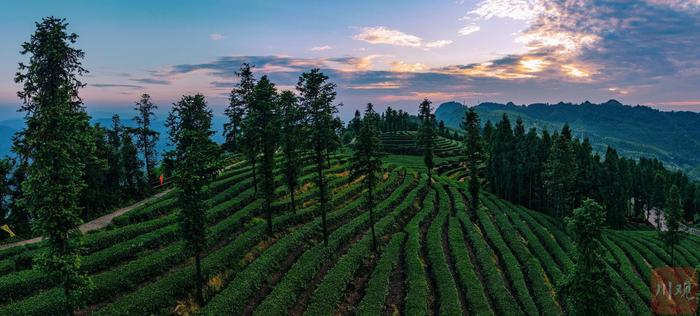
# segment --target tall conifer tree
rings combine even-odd
[[[467,171],[469,175],[469,185],[470,199],[469,214],[472,219],[476,218],[476,211],[478,207],[478,200],[480,188],[480,181],[479,179],[481,166],[485,157],[483,142],[480,132],[480,121],[477,113],[473,108],[469,108],[465,114],[462,126],[465,132],[464,145],[466,153],[467,165]]]
[[[434,169],[434,158],[433,160],[436,135],[435,126],[435,119],[432,113],[431,101],[426,98],[419,106],[419,114],[422,124],[418,132],[417,139],[417,144],[422,147],[424,164],[425,164],[429,178],[431,178],[433,167]]]
[[[297,84],[297,89],[299,96],[300,105],[305,113],[305,118],[309,133],[309,138],[310,146],[313,152],[313,157],[316,168],[316,184],[319,190],[319,207],[322,218],[322,222],[324,245],[328,245],[328,234],[326,216],[328,200],[328,190],[324,172],[326,165],[325,160],[329,144],[329,140],[335,132],[332,127],[333,115],[337,112],[337,108],[333,103],[336,97],[335,84],[328,82],[328,77],[321,72],[316,68],[301,75]]]
[[[281,144],[284,157],[283,167],[286,185],[290,195],[290,205],[292,212],[296,212],[295,197],[295,192],[299,184],[298,179],[300,172],[301,159],[303,142],[303,127],[302,123],[303,117],[303,113],[297,101],[296,96],[290,91],[286,90],[281,93],[279,100],[281,115]]]
[[[604,208],[591,199],[585,199],[581,207],[574,210],[570,217],[566,219],[567,228],[572,235],[575,245],[576,253],[574,259],[575,264],[573,269],[566,277],[561,287],[561,293],[569,308],[572,315],[600,315],[609,314],[610,306],[614,306],[615,292],[610,277],[606,269],[606,263],[603,257],[604,252],[603,239],[603,230],[606,218]]]
[[[374,195],[374,190],[381,177],[382,160],[383,154],[381,151],[381,141],[379,137],[378,123],[376,120],[376,114],[371,103],[368,103],[366,108],[364,117],[362,121],[359,134],[357,138],[352,159],[352,178],[363,176],[363,183],[366,189],[366,207],[369,211],[372,239],[372,247],[373,251],[377,252],[377,246],[376,235],[374,227],[374,208],[375,204]]]
[[[270,82],[267,76],[262,76],[256,85],[252,95],[251,102],[257,111],[252,118],[256,127],[260,139],[261,161],[262,189],[265,202],[265,209],[268,227],[268,234],[272,235],[273,231],[272,220],[272,201],[274,197],[275,182],[273,172],[275,165],[274,156],[277,146],[277,138],[279,135],[279,126],[280,122],[279,117],[277,94],[274,84]]]
[[[155,167],[157,163],[156,152],[156,143],[160,136],[158,132],[152,128],[152,122],[155,117],[155,111],[158,107],[150,101],[150,94],[143,94],[140,99],[136,104],[135,110],[137,111],[137,115],[133,118],[137,126],[134,131],[134,135],[136,136],[136,145],[142,153],[144,160],[144,164],[146,168],[146,176],[148,184],[147,190],[156,183]]]
[[[167,119],[171,144],[175,145],[175,181],[179,189],[177,199],[177,203],[180,209],[179,220],[182,235],[187,245],[186,252],[195,256],[195,276],[197,299],[200,306],[204,304],[202,287],[201,252],[205,249],[206,243],[205,192],[204,187],[217,168],[218,146],[210,139],[213,133],[211,129],[212,113],[207,104],[203,95],[197,94],[183,97],[174,105]]]
[[[67,32],[67,23],[62,19],[49,17],[36,24],[36,30],[28,42],[22,44],[22,55],[29,55],[29,64],[21,63],[14,80],[24,88],[17,93],[24,103],[21,108],[25,115],[26,127],[23,132],[27,158],[30,163],[27,169],[27,178],[23,182],[23,202],[35,217],[33,222],[35,234],[44,236],[46,249],[35,257],[36,267],[58,278],[62,284],[66,314],[72,314],[75,307],[83,303],[82,299],[91,285],[90,279],[81,271],[80,248],[82,234],[78,228],[81,223],[79,203],[80,194],[85,186],[83,175],[86,160],[95,153],[90,133],[89,118],[84,109],[78,93],[83,84],[78,77],[88,72],[82,67],[83,51],[73,46],[78,38],[76,34]]]
[[[676,246],[681,240],[684,234],[680,229],[680,224],[683,217],[683,213],[680,193],[679,188],[673,184],[669,190],[665,212],[666,231],[662,235],[663,239],[671,254],[671,265],[675,265],[675,250]]]

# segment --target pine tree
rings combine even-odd
[[[121,186],[126,195],[133,198],[142,197],[147,185],[147,181],[142,171],[143,167],[143,162],[138,157],[138,149],[134,143],[130,131],[126,130],[121,134],[121,149],[119,154],[119,158],[121,161],[121,167],[119,173],[122,174],[122,181]]]
[[[662,237],[671,254],[671,266],[675,265],[675,250],[676,246],[681,240],[683,236],[683,232],[680,229],[680,225],[683,214],[679,189],[676,185],[672,185],[668,192],[667,205],[665,211],[665,215],[666,231],[662,233]]]
[[[554,217],[563,218],[573,209],[574,190],[576,170],[575,159],[571,144],[570,134],[562,133],[562,135],[555,135],[553,143],[545,169],[544,180],[547,195],[552,203]]]
[[[107,141],[109,145],[109,151],[107,160],[108,168],[106,175],[107,182],[106,185],[111,192],[115,195],[117,195],[119,200],[125,197],[124,195],[123,184],[125,181],[123,172],[124,170],[124,163],[121,156],[122,144],[122,136],[125,131],[120,119],[120,116],[116,114],[112,116],[112,125],[111,129],[107,130]]]
[[[608,147],[605,158],[604,165],[603,185],[601,186],[603,202],[606,208],[606,213],[608,217],[608,222],[611,227],[619,229],[623,226],[625,219],[625,214],[628,197],[625,193],[622,181],[622,176],[623,172],[621,166],[621,161],[614,149]]]
[[[603,230],[606,218],[603,207],[591,199],[585,199],[581,207],[574,210],[570,217],[566,219],[567,228],[573,237],[576,251],[574,259],[575,264],[573,269],[566,277],[561,286],[560,293],[570,309],[569,313],[573,315],[600,315],[609,314],[610,307],[614,304],[615,294],[610,277],[606,270],[606,263],[603,257],[605,250],[602,244],[603,238]]]
[[[196,95],[184,96],[175,104],[169,114],[166,125],[169,129],[170,142],[176,146],[175,151],[176,162],[175,181],[179,189],[177,197],[177,203],[179,207],[179,222],[183,238],[187,244],[186,251],[195,256],[195,280],[197,289],[197,301],[201,307],[204,303],[202,286],[201,253],[205,248],[206,244],[205,194],[204,187],[217,168],[216,163],[217,159],[218,147],[211,139],[213,133],[211,129],[212,113],[207,104],[203,95],[197,93]]]
[[[417,136],[417,144],[422,147],[424,163],[426,167],[429,179],[431,179],[432,171],[434,167],[434,162],[433,158],[436,135],[435,130],[435,121],[434,116],[432,113],[431,102],[426,97],[419,107],[419,114],[422,124]]]
[[[106,130],[99,124],[88,128],[88,133],[94,148],[93,155],[89,155],[85,157],[85,163],[83,173],[83,180],[86,185],[84,189],[81,191],[79,205],[82,210],[81,218],[86,219],[91,217],[100,211],[118,203],[118,195],[108,189],[108,182],[106,177],[108,169],[107,161],[110,150],[106,138]]]
[[[356,110],[353,119],[349,122],[348,127],[352,132],[354,137],[358,137],[356,136],[359,135],[361,127],[362,127],[362,119],[361,114],[359,110]]]
[[[479,178],[481,166],[485,157],[483,142],[480,133],[480,121],[477,113],[473,108],[469,108],[464,117],[464,120],[462,126],[465,132],[465,139],[464,144],[467,160],[467,169],[469,176],[469,183],[470,201],[469,214],[472,219],[476,218],[476,211],[478,207],[478,200],[480,188],[480,183]]]
[[[157,177],[155,174],[155,167],[157,163],[156,150],[155,146],[160,136],[158,132],[152,128],[152,122],[155,117],[155,111],[158,107],[150,101],[150,95],[146,94],[143,94],[139,102],[136,103],[136,107],[134,108],[138,113],[133,119],[137,126],[134,131],[136,138],[136,145],[142,153],[146,170],[146,176],[148,185],[146,189],[150,191],[150,187],[156,183]]]
[[[522,120],[519,116],[516,120],[516,124],[513,132],[514,148],[514,152],[513,156],[514,160],[514,179],[513,191],[511,195],[518,204],[525,204],[526,189],[527,161],[528,157],[527,154],[528,150],[526,141],[525,128]]]
[[[245,62],[236,74],[239,78],[239,82],[236,88],[232,91],[230,99],[234,107],[229,107],[230,111],[237,112],[243,109],[243,117],[240,126],[240,145],[247,160],[251,163],[252,167],[253,185],[255,194],[257,195],[258,186],[257,175],[257,168],[258,156],[260,152],[260,128],[257,124],[258,110],[252,102],[252,97],[256,84],[250,65]],[[229,122],[228,128],[233,136],[234,123]],[[230,143],[227,147],[231,147]]]
[[[298,105],[296,97],[291,91],[286,90],[281,93],[279,100],[281,115],[281,144],[284,157],[283,169],[286,185],[289,192],[292,212],[296,212],[295,197],[295,192],[298,185],[298,179],[300,172],[301,158],[303,142],[303,128],[302,123],[303,117],[303,113]]]
[[[374,223],[374,208],[375,204],[373,192],[381,176],[382,162],[381,141],[379,137],[378,124],[376,120],[376,114],[371,103],[368,103],[365,111],[365,115],[361,124],[360,134],[358,135],[353,154],[352,161],[351,178],[357,178],[363,176],[363,183],[366,189],[366,207],[369,211],[372,239],[372,248],[375,253],[377,250],[377,244]]]
[[[325,162],[325,154],[328,150],[329,138],[333,137],[334,131],[332,128],[333,115],[337,112],[337,108],[333,103],[336,97],[335,84],[328,82],[328,77],[321,73],[319,69],[315,68],[309,72],[303,73],[300,77],[297,85],[297,89],[299,96],[300,105],[305,113],[305,118],[309,133],[309,139],[313,153],[314,161],[316,165],[316,184],[319,190],[319,208],[322,218],[322,222],[324,245],[328,245],[328,234],[326,217],[328,198],[328,190],[324,174]]]
[[[26,127],[23,132],[23,140],[26,144],[26,158],[30,162],[27,169],[27,178],[22,182],[24,193],[22,202],[34,215],[33,228],[36,234],[44,237],[46,249],[35,257],[35,266],[60,280],[62,284],[66,314],[72,314],[75,307],[83,303],[82,299],[91,286],[91,281],[81,270],[79,249],[82,235],[78,228],[82,222],[78,205],[81,192],[85,186],[83,175],[86,160],[94,153],[94,146],[90,138],[88,118],[78,94],[79,89],[85,85],[77,77],[87,73],[80,62],[85,52],[73,47],[78,37],[75,33],[67,33],[67,23],[62,19],[48,17],[36,24],[36,32],[22,46],[22,55],[30,55],[28,64],[20,63],[14,82],[21,83],[24,89],[17,94],[24,101],[20,111],[25,112]]]
[[[258,112],[254,115],[255,125],[260,129],[256,132],[260,135],[261,161],[262,189],[265,202],[265,208],[268,227],[268,233],[271,237],[273,233],[272,218],[272,201],[274,197],[275,182],[273,172],[275,167],[274,156],[277,146],[277,138],[279,134],[279,126],[280,122],[279,117],[277,94],[274,84],[270,82],[266,76],[262,76],[257,83],[252,96],[251,101]]]
[[[255,80],[252,73],[251,66],[245,62],[236,74],[240,79],[238,84],[232,90],[229,97],[229,106],[226,108],[225,113],[229,120],[224,126],[223,132],[225,139],[223,147],[225,150],[234,151],[239,148],[239,137],[246,111],[247,105],[247,98],[252,94],[255,84]]]

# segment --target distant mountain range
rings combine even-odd
[[[8,120],[0,121],[0,158],[11,155],[12,137],[16,132],[24,128],[24,119],[19,118]],[[153,124],[152,128],[161,133],[160,138],[156,146],[157,151],[159,156],[167,149],[168,137],[167,133],[168,129],[165,125],[165,118],[168,114],[159,114]],[[221,131],[226,120],[223,116],[214,116],[212,124],[215,131],[213,138],[217,143],[223,143],[223,138]],[[110,128],[112,124],[111,119],[111,114],[105,113],[98,113],[99,117],[94,117],[90,120],[92,124],[99,124],[106,128]],[[125,114],[121,116],[122,124],[134,128],[135,124],[132,118],[133,114]]]
[[[614,147],[623,155],[634,158],[643,157],[656,157],[672,168],[680,168],[696,179],[700,179],[700,113],[688,112],[671,112],[661,111],[644,106],[632,106],[624,105],[614,99],[602,104],[594,104],[587,102],[580,104],[563,103],[553,104],[534,104],[523,106],[513,104],[483,103],[476,106],[476,111],[480,115],[482,126],[488,119],[494,123],[499,122],[504,112],[508,114],[513,125],[517,117],[521,117],[526,127],[536,127],[539,131],[545,128],[550,131],[559,130],[565,123],[569,124],[577,137],[588,137],[597,152],[604,153],[607,145]],[[435,112],[436,120],[443,120],[448,127],[459,128],[466,106],[457,102],[448,102],[440,105]]]

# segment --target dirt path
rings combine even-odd
[[[171,191],[173,189],[168,189],[136,203],[132,205],[122,208],[86,223],[82,224],[79,228],[82,233],[85,233],[106,227],[111,222],[113,218],[123,214],[131,210],[139,207],[149,202],[159,198]],[[0,250],[18,246],[36,243],[41,241],[43,238],[42,236],[33,238],[12,243],[0,245]]]

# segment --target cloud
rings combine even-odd
[[[479,26],[475,25],[469,25],[460,29],[458,32],[460,36],[464,36],[469,35],[476,32],[480,31],[481,28]]]
[[[531,0],[483,0],[476,5],[476,8],[469,12],[464,18],[468,20],[474,18],[487,20],[493,18],[508,18],[518,20],[523,20],[528,21],[533,19],[544,11],[543,1]]]
[[[428,66],[424,64],[420,63],[407,63],[400,61],[395,61],[390,63],[391,69],[392,71],[401,72],[419,72],[424,71],[428,69]]]
[[[432,48],[440,48],[452,43],[452,40],[438,40],[424,43],[423,39],[415,35],[409,34],[382,26],[377,26],[373,27],[364,27],[360,28],[360,33],[353,36],[353,39],[363,41],[372,44],[382,44],[407,47],[413,47],[417,48],[421,47],[429,49]]]
[[[224,39],[226,37],[221,34],[217,33],[213,33],[209,35],[209,38],[214,41],[219,41]]]
[[[407,34],[397,30],[394,30],[381,26],[375,27],[365,27],[361,28],[361,32],[354,36],[353,39],[364,41],[371,44],[384,44],[400,46],[416,47],[420,47],[422,43],[422,39],[414,35]]]
[[[97,83],[95,84],[89,84],[89,86],[101,88],[122,88],[137,89],[141,89],[145,87],[139,85],[121,84],[101,83]]]
[[[427,48],[441,48],[448,45],[453,43],[453,41],[449,40],[437,40],[439,41],[428,42],[423,45]]]
[[[129,79],[132,81],[141,83],[146,84],[165,85],[171,84],[170,83],[170,81],[161,79],[149,78],[136,78],[134,79]]]
[[[325,45],[321,46],[315,46],[310,49],[312,51],[323,51],[332,49],[333,47],[328,45]]]

